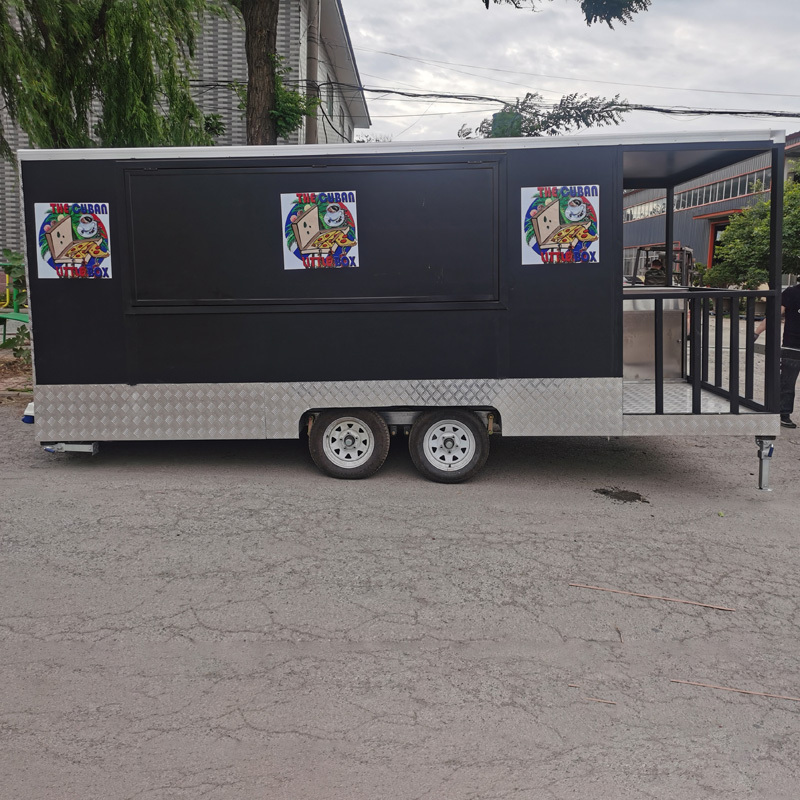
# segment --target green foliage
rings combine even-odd
[[[10,349],[14,357],[26,365],[30,365],[32,361],[31,343],[30,332],[27,326],[22,323],[13,336],[8,336],[4,342],[0,343],[0,349]]]
[[[293,90],[287,89],[283,83],[281,75],[289,71],[288,69],[276,75],[275,96],[274,108],[269,112],[275,121],[278,138],[285,138],[299,128],[302,123],[303,117],[313,115],[320,102],[319,98],[307,96]]]
[[[720,287],[731,286],[740,286],[746,289],[754,289],[768,281],[770,233],[770,201],[762,201],[738,214],[733,215],[728,226],[721,235],[716,262],[706,273],[707,285]],[[798,274],[800,270],[800,184],[789,182],[784,186],[784,205],[782,251],[782,269],[785,274]]]
[[[15,311],[27,304],[27,290],[24,258],[22,254],[3,248],[1,265],[3,270],[11,279],[11,306]],[[30,331],[26,325],[20,325],[15,334],[7,337],[5,341],[0,345],[0,349],[11,349],[14,357],[26,364],[31,364]]]
[[[701,262],[695,262],[693,270],[690,273],[690,282],[693,287],[704,287],[709,285],[706,278],[707,274],[707,270],[706,265]]]
[[[354,142],[359,143],[392,142],[393,138],[391,134],[369,134],[359,133],[355,135]]]
[[[579,0],[588,26],[595,22],[606,22],[609,27],[613,28],[612,22],[617,21],[624,25],[633,19],[634,14],[647,10],[651,4],[651,0]]]
[[[555,107],[548,107],[539,93],[528,93],[522,100],[518,99],[512,104],[505,105],[502,111],[485,120],[474,130],[463,126],[458,135],[462,138],[518,136],[532,137],[537,136],[551,136],[568,133],[588,127],[618,124],[627,109],[627,102],[616,96],[610,99],[575,94],[565,95]]]
[[[544,106],[543,99],[539,93],[528,93],[524,98],[506,106],[490,119],[485,119],[475,131],[463,125],[458,134],[460,138],[484,137],[531,136],[558,135],[589,127],[619,124],[623,114],[630,110],[627,101],[621,100],[618,95],[611,99],[575,94],[564,96],[556,107],[549,109]],[[579,0],[587,25],[603,21],[613,28],[614,21],[626,24],[633,19],[634,14],[645,11],[650,7],[652,0]],[[481,0],[488,10],[491,3],[512,5],[517,8],[528,7],[537,11],[543,0]]]
[[[493,138],[514,137],[518,137],[522,136],[522,125],[523,119],[521,113],[514,111],[502,111],[494,114],[491,121],[491,135]]]
[[[613,22],[621,22],[623,25],[632,20],[634,14],[647,10],[651,4],[651,0],[579,0],[583,12],[588,26],[596,22],[605,22],[613,29]],[[540,5],[539,0],[481,0],[488,10],[491,1],[497,4],[509,4],[519,8],[528,7],[535,9]]]
[[[2,265],[3,271],[11,278],[11,287],[14,310],[27,304],[27,286],[26,281],[24,256],[20,253],[6,249],[2,249]]]
[[[2,0],[0,16],[0,94],[11,116],[29,136],[32,144],[39,147],[137,146],[213,144],[213,131],[219,129],[219,120],[205,119],[190,93],[190,62],[205,11],[211,7],[206,0]],[[10,158],[10,148],[0,128],[0,154]],[[99,111],[99,121],[94,122],[93,111]]]
[[[297,91],[289,89],[285,86],[284,78],[291,72],[291,68],[283,65],[284,60],[282,56],[275,54],[270,57],[275,71],[275,90],[274,107],[268,111],[275,122],[278,138],[285,138],[298,129],[302,123],[304,117],[313,115],[320,104],[320,98],[304,95]],[[246,85],[239,81],[235,81],[228,86],[238,97],[238,106],[242,113],[246,111],[248,94]]]

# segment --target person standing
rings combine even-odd
[[[784,321],[780,368],[780,416],[781,426],[788,428],[796,428],[797,424],[791,419],[794,407],[796,384],[800,368],[800,281],[795,286],[786,288],[781,294],[781,311]],[[766,318],[756,326],[754,333],[756,338],[766,329]]]

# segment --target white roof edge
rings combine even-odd
[[[761,142],[766,146],[785,143],[785,130],[760,129],[739,131],[716,131],[688,134],[624,134],[614,133],[550,137],[508,138],[504,139],[444,140],[413,143],[403,142],[353,143],[310,145],[122,148],[50,149],[18,150],[17,158],[25,161],[46,160],[156,159],[171,158],[230,158],[280,156],[299,156],[385,153],[389,151],[415,153],[450,151],[500,150],[621,145],[625,146],[646,145],[675,145],[748,142]]]
[[[341,0],[333,0],[337,9],[336,20],[338,27],[337,33],[343,43],[332,53],[335,67],[338,73],[341,68],[338,61],[339,48],[345,51],[346,57],[346,69],[352,76],[352,81],[360,88],[347,90],[340,87],[340,91],[350,113],[355,128],[368,129],[372,124],[363,87],[356,60],[348,27]],[[323,28],[327,17],[323,17]]]

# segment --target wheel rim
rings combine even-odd
[[[369,459],[375,449],[375,440],[372,430],[360,419],[353,417],[343,417],[334,421],[326,428],[323,439],[323,450],[328,460],[335,465],[346,469],[359,467]]]
[[[428,462],[437,469],[445,471],[451,471],[461,469],[470,462],[476,451],[476,442],[475,437],[471,430],[464,424],[454,420],[444,420],[430,427],[425,433],[423,443],[423,452]]]

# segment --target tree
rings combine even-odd
[[[393,141],[393,136],[390,134],[381,133],[375,134],[368,134],[360,133],[355,136],[354,142],[359,143],[368,143],[389,142]]]
[[[596,22],[606,22],[612,29],[614,20],[625,24],[632,19],[634,14],[648,9],[651,4],[651,0],[579,0],[588,26]],[[511,4],[517,8],[530,7],[535,9],[539,0],[481,0],[488,10],[491,1],[497,4]]]
[[[552,107],[545,106],[542,95],[529,92],[522,100],[518,99],[512,104],[506,104],[502,111],[484,120],[474,131],[464,125],[458,133],[460,138],[485,137],[494,138],[512,136],[550,136],[567,133],[587,127],[619,124],[628,104],[617,96],[610,99],[573,94],[562,97],[558,104]]]
[[[284,137],[298,128],[304,116],[312,116],[319,103],[318,97],[288,89],[282,81],[288,70],[282,67],[281,60],[277,55],[277,31],[280,0],[227,0],[241,14],[245,31],[245,46],[248,74],[247,90],[239,93],[245,107],[247,145],[272,145],[277,143],[278,138]],[[315,30],[318,38],[317,24],[310,21]]]
[[[770,222],[770,201],[762,201],[738,214],[732,216],[728,225],[722,234],[715,255],[715,264],[703,275],[703,282],[712,286],[740,286],[746,289],[754,289],[769,281]],[[800,183],[787,182],[784,188],[784,206],[782,248],[782,269],[785,274],[800,274]]]
[[[210,145],[222,130],[219,114],[204,116],[191,94],[192,57],[205,14],[242,14],[249,82],[244,96],[248,144],[272,144],[298,127],[304,116],[312,112],[317,102],[285,87],[282,79],[286,72],[276,54],[278,0],[195,0],[0,0],[0,95],[11,118],[19,124],[34,146],[52,148],[106,146]],[[0,123],[0,157],[14,157]]]
[[[247,62],[248,80],[246,99],[246,125],[247,143],[251,145],[262,145],[275,144],[278,137],[275,116],[269,112],[274,109],[276,90],[276,68],[275,57],[277,45],[277,26],[280,0],[230,0],[231,4],[240,11],[245,27],[245,50]]]
[[[252,96],[248,90],[248,85],[235,80],[231,85],[239,100],[239,107],[246,115],[250,109],[251,118],[268,116],[271,123],[269,131],[263,125],[254,125],[254,137],[263,135],[273,137],[272,141],[260,143],[275,144],[278,138],[285,138],[296,130],[301,124],[304,116],[312,115],[321,102],[318,98],[304,95],[297,91],[288,89],[283,80],[291,70],[282,66],[283,58],[274,54],[272,60],[274,67],[274,86],[272,108],[248,107],[248,98]],[[248,144],[255,144],[250,135],[250,130],[248,126]]]
[[[19,124],[35,146],[56,148],[92,146],[95,142],[105,146],[190,145],[211,144],[219,119],[202,115],[190,92],[190,62],[208,0],[158,0],[119,2],[112,0],[0,0],[0,93],[11,118]],[[11,157],[9,144],[0,128],[0,154]],[[99,121],[93,124],[93,114],[99,111]]]

